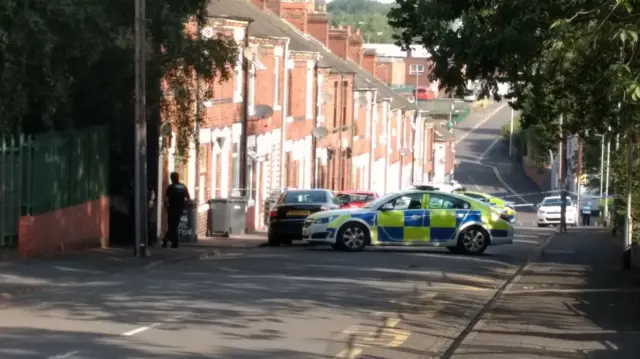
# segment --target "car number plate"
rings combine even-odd
[[[300,210],[297,211],[293,210],[294,211],[289,211],[287,212],[287,216],[306,216],[310,214],[310,211]]]

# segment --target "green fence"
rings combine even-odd
[[[0,247],[16,246],[18,233],[18,223],[20,216],[41,214],[93,200],[107,194],[108,188],[109,147],[108,129],[102,127],[34,136],[0,137]]]

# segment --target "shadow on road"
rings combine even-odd
[[[637,279],[639,275],[621,270],[621,238],[612,238],[608,231],[596,229],[579,229],[570,229],[569,234],[557,234],[542,256],[529,270],[524,272],[522,279],[514,289],[494,311],[484,328],[480,328],[473,341],[464,344],[454,358],[519,358],[535,355],[545,358],[567,358],[628,359],[640,357],[640,305],[640,290]]]

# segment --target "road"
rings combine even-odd
[[[551,230],[523,228],[518,231],[515,245],[489,249],[485,255],[476,257],[454,255],[443,249],[371,249],[361,253],[343,253],[320,247],[298,246],[283,248],[230,249],[208,259],[172,265],[138,273],[117,274],[76,287],[68,287],[22,296],[0,312],[0,359],[44,358],[48,359],[155,358],[194,359],[198,358],[261,359],[369,358],[416,359],[450,357],[490,302],[519,272],[526,262],[549,238]],[[510,195],[515,191],[531,189],[503,154],[502,144],[494,143],[500,125],[508,120],[509,110],[500,110],[484,121],[485,117],[474,115],[460,125],[457,155],[462,161],[456,176],[464,184],[499,194]],[[525,202],[530,198],[514,196],[518,201]],[[480,123],[473,133],[461,138]]]
[[[535,226],[536,215],[535,204],[540,203],[545,194],[524,174],[520,164],[514,162],[509,156],[508,143],[500,140],[500,127],[510,122],[511,110],[508,105],[495,105],[493,110],[488,111],[489,116],[476,114],[471,116],[479,117],[463,121],[456,132],[458,143],[456,147],[456,159],[460,161],[455,173],[455,179],[468,189],[480,191],[501,197],[516,203],[518,215],[518,225],[525,226]]]

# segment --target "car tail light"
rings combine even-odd
[[[277,217],[277,210],[273,210],[269,211],[269,217],[272,218]]]

